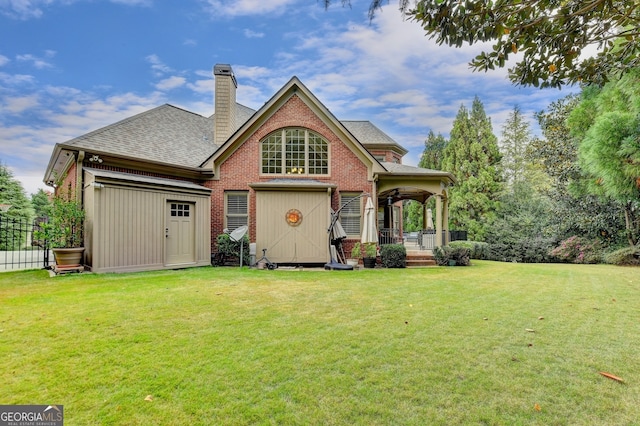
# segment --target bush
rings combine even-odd
[[[489,244],[484,242],[468,241],[453,241],[449,243],[449,246],[453,248],[461,247],[469,249],[469,255],[471,259],[476,259],[481,260],[489,258]]]
[[[600,263],[602,256],[600,243],[597,241],[590,241],[577,236],[573,236],[561,242],[559,246],[551,250],[550,254],[559,260],[564,262],[584,264]]]
[[[488,259],[496,261],[507,262],[532,263],[545,263],[554,261],[554,257],[550,255],[550,251],[553,247],[556,241],[555,239],[538,237],[536,238],[525,238],[521,240],[513,241],[508,241],[490,244],[489,247]]]
[[[231,239],[228,234],[224,233],[217,236],[217,245],[218,253],[224,256],[224,260],[236,259],[239,265],[240,242],[236,242]],[[250,251],[248,234],[243,237],[243,265],[250,265]]]
[[[470,266],[469,248],[461,247],[441,246],[443,247],[436,247],[433,252],[436,263],[440,266]]]
[[[636,245],[637,246],[630,246],[622,248],[606,254],[603,259],[605,263],[609,264],[622,266],[627,265],[640,265],[640,246]]]
[[[381,258],[382,265],[387,268],[406,268],[406,247],[402,244],[387,244],[381,246],[380,254]]]

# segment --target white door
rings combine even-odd
[[[166,251],[166,264],[169,265],[191,263],[195,263],[195,221],[193,216],[195,212],[195,205],[191,203],[169,201],[167,204],[167,224],[165,229]]]

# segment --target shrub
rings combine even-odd
[[[464,247],[459,247],[443,246],[441,247],[436,247],[433,252],[436,263],[440,266],[470,266],[469,249]]]
[[[364,257],[367,258],[376,258],[377,256],[377,244],[375,243],[365,243],[364,245],[363,243],[364,249]]]
[[[360,242],[356,242],[353,247],[351,251],[351,258],[354,259],[358,259],[362,257],[361,248],[361,244]]]
[[[41,222],[34,232],[34,238],[38,241],[43,242],[50,248],[79,248],[83,246],[83,237],[85,216],[85,212],[81,203],[76,198],[74,191],[69,187],[66,192],[62,192],[54,198],[50,210],[51,215],[47,222]]]
[[[636,245],[637,246],[630,246],[622,248],[606,254],[603,259],[605,263],[609,264],[622,266],[625,265],[640,265],[640,246]]]
[[[565,262],[585,264],[598,263],[601,261],[601,247],[599,241],[591,241],[575,236],[574,236],[562,241],[559,246],[551,250],[550,254],[559,260]]]
[[[218,253],[223,255],[225,259],[237,259],[238,265],[239,263],[240,242],[232,241],[228,234],[224,233],[217,236],[217,243]],[[243,265],[250,265],[250,251],[248,234],[243,236]]]
[[[506,241],[489,244],[488,252],[488,259],[496,261],[507,262],[534,263],[542,263],[554,261],[554,257],[549,254],[555,243],[555,239],[549,238],[537,237],[535,238],[526,238],[515,241]]]
[[[471,259],[476,259],[480,260],[489,258],[489,244],[484,242],[468,241],[453,241],[449,243],[449,246],[453,248],[462,247],[469,249],[469,255]]]
[[[406,247],[402,244],[388,244],[386,245],[382,245],[380,252],[382,265],[387,268],[406,268]]]

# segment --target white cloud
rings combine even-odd
[[[151,6],[152,4],[152,0],[109,0],[113,3],[118,4],[122,4],[128,6]]]
[[[173,70],[168,66],[161,60],[160,60],[159,56],[155,54],[151,54],[144,59],[151,64],[151,68],[156,76],[161,76],[165,74],[173,72]]]
[[[0,12],[6,16],[11,18],[24,20],[41,17],[43,13],[39,5],[47,5],[52,2],[49,0],[3,0],[0,4]]]
[[[184,77],[177,76],[173,76],[162,80],[155,85],[156,89],[164,91],[173,89],[184,86],[186,81]]]
[[[246,38],[262,38],[266,35],[262,32],[257,32],[253,30],[249,29],[245,29],[244,28],[243,33]]]
[[[25,20],[41,18],[44,14],[43,8],[58,5],[68,5],[80,0],[0,0],[0,13],[10,18],[14,19]],[[109,0],[113,3],[129,6],[151,6],[153,0]]]
[[[29,109],[39,105],[38,99],[38,95],[29,95],[31,96],[9,97],[5,98],[4,101],[3,109],[7,112],[14,114],[21,113]]]
[[[35,68],[39,69],[50,68],[54,66],[49,62],[45,59],[50,59],[55,56],[56,52],[52,50],[46,50],[44,57],[39,57],[35,55],[31,54],[22,54],[16,56],[16,60],[20,62],[28,62],[32,64]]]
[[[19,86],[23,85],[32,84],[35,82],[35,78],[31,75],[13,74],[4,73],[0,72],[0,82],[1,82],[9,86]]]
[[[205,0],[206,8],[211,15],[217,17],[230,17],[249,16],[270,14],[281,15],[290,12],[295,9],[297,0],[238,0],[230,2],[226,0]]]
[[[0,55],[0,66],[3,66],[9,63],[10,61],[11,60],[7,57],[3,55]]]

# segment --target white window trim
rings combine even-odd
[[[330,144],[328,140],[318,133],[303,127],[286,127],[272,132],[263,138],[260,142],[260,153],[259,170],[261,176],[278,176],[293,177],[297,176],[312,177],[331,177],[331,153]],[[286,150],[286,130],[300,130],[304,131],[305,147],[304,153],[305,169],[303,173],[293,173],[285,171],[287,167]],[[277,173],[268,173],[263,171],[263,145],[267,139],[280,131],[281,149],[281,171]],[[324,141],[327,146],[327,173],[309,173],[308,171],[310,166],[309,149],[309,133],[313,133]]]
[[[224,228],[231,232],[236,228],[231,229],[229,226],[228,220],[230,216],[237,217],[246,217],[246,225],[248,225],[250,221],[250,217],[249,214],[250,208],[249,191],[224,191]],[[246,214],[229,214],[228,209],[228,200],[230,195],[244,195],[246,198]]]

